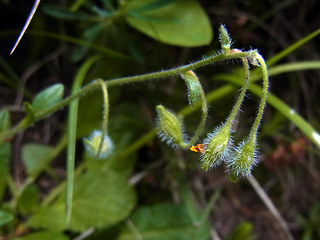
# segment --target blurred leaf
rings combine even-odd
[[[39,193],[36,185],[34,184],[30,184],[25,187],[19,198],[18,203],[18,207],[20,212],[24,215],[26,215],[30,213],[35,211],[39,206]]]
[[[50,231],[40,231],[42,232],[37,232],[28,234],[24,236],[16,238],[11,239],[13,240],[68,240],[69,238],[62,233],[58,232]]]
[[[242,222],[235,227],[230,235],[230,236],[227,237],[226,240],[251,240],[255,238],[252,235],[253,225],[249,222]]]
[[[51,161],[56,155],[55,149],[52,147],[44,145],[36,144],[25,144],[22,149],[22,156],[28,175],[32,177],[37,177],[37,175],[45,169]]]
[[[0,226],[2,226],[8,223],[13,220],[13,215],[10,213],[6,211],[2,210],[0,210]]]
[[[96,17],[84,13],[78,12],[72,12],[67,9],[66,8],[54,5],[50,5],[48,4],[43,6],[43,11],[50,16],[60,19],[66,20],[70,20],[89,21],[95,19]]]
[[[64,86],[61,84],[55,84],[45,89],[35,96],[35,97],[32,103],[32,106],[36,114],[37,113],[41,112],[53,106],[59,102],[62,98],[63,96]]]
[[[152,0],[154,1],[150,1],[150,3],[148,3],[135,10],[141,12],[145,11],[156,10],[156,9],[167,5],[176,1],[178,0]]]
[[[11,155],[11,149],[9,143],[0,143],[0,203],[3,197],[6,185],[6,179],[9,174],[9,162]]]
[[[209,20],[205,12],[197,1],[191,0],[179,0],[169,3],[172,1],[164,1],[166,3],[158,4],[159,1],[149,0],[137,0],[128,2],[126,20],[128,24],[147,35],[162,42],[179,46],[192,47],[206,45],[210,43],[212,39],[212,32]]]
[[[2,132],[10,128],[11,124],[10,119],[10,114],[8,110],[6,109],[2,109],[4,110],[0,110],[0,132]]]
[[[99,227],[111,225],[126,218],[135,205],[136,197],[133,189],[123,177],[111,171],[104,172],[100,171],[89,171],[75,179],[71,221],[70,225],[70,229],[76,231],[83,231],[91,227]],[[28,226],[36,228],[44,228],[60,230],[65,229],[65,197],[64,193],[51,207],[43,207],[34,215],[29,219]]]
[[[97,38],[98,34],[104,30],[107,30],[105,22],[103,22],[99,24],[94,24],[89,26],[84,30],[83,34],[83,38],[86,42],[91,43],[93,43],[96,38]],[[87,54],[90,49],[89,46],[85,45],[81,45],[83,46],[80,46],[73,52],[71,57],[74,62],[76,62],[80,60]]]
[[[187,240],[191,239],[204,240],[208,240],[210,236],[210,228],[208,223],[200,226],[203,228],[198,231],[198,223],[202,215],[198,215],[198,221],[190,216],[186,207],[182,205],[164,204],[147,207],[141,207],[132,215],[131,220],[133,225],[136,230],[135,232],[125,228],[117,239],[118,240],[127,240],[136,239],[137,234],[138,236],[145,240]],[[198,235],[194,234],[198,233]]]

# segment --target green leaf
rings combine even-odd
[[[138,234],[143,240],[187,240],[191,239],[204,240],[208,240],[210,236],[210,227],[208,223],[199,226],[203,228],[198,231],[199,223],[201,217],[199,213],[197,221],[190,215],[186,207],[182,205],[164,204],[160,205],[156,205],[149,207],[141,207],[132,215],[131,221],[136,230],[135,232],[131,231],[127,228],[123,230],[117,240],[128,240],[135,239]]]
[[[30,213],[35,211],[39,206],[39,193],[36,185],[34,184],[30,184],[24,188],[18,200],[18,207],[20,212],[24,215],[26,215]]]
[[[212,32],[209,20],[205,12],[197,1],[191,0],[179,0],[171,2],[166,0],[166,4],[158,4],[153,0],[137,0],[128,2],[126,20],[130,26],[155,39],[165,43],[179,46],[192,47],[206,45],[210,43],[212,39]]]
[[[110,171],[106,172],[98,171],[89,171],[75,179],[74,186],[74,190],[72,210],[72,216],[70,225],[70,229],[76,231],[83,231],[91,227],[99,227],[111,225],[124,219],[128,216],[130,212],[135,205],[136,197],[133,188],[129,185],[127,181],[117,174]],[[63,194],[52,206],[46,207],[42,207],[35,215],[31,217],[28,223],[28,226],[36,228],[44,227],[49,229],[62,230],[65,228],[65,195]]]
[[[58,232],[50,231],[40,231],[42,232],[37,232],[29,234],[26,235],[21,237],[11,239],[14,240],[50,240],[68,240],[69,238],[62,233]]]
[[[8,223],[13,220],[13,215],[10,213],[6,211],[2,210],[0,210],[0,226],[2,226]]]
[[[6,185],[6,179],[9,174],[9,162],[11,155],[11,149],[9,143],[0,143],[0,203],[3,197]]]
[[[56,152],[54,148],[49,146],[37,144],[25,144],[22,149],[22,156],[28,175],[32,177],[37,177],[39,173],[41,173],[48,165],[51,161],[56,155]]]
[[[10,119],[10,115],[8,110],[6,109],[4,109],[0,111],[0,132],[2,132],[10,128],[11,124]]]
[[[61,84],[55,84],[45,89],[38,94],[37,94],[32,103],[33,110],[37,113],[41,112],[53,106],[59,102],[62,98],[63,96],[64,86]]]

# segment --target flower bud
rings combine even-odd
[[[184,79],[187,85],[188,91],[188,96],[189,104],[191,104],[193,106],[202,100],[202,95],[204,95],[202,87],[196,75],[193,71],[189,70],[190,71],[187,71],[181,75],[183,79]]]
[[[230,51],[231,43],[231,39],[227,31],[227,30],[224,25],[221,25],[219,29],[219,37],[221,46],[223,53],[228,53]]]
[[[161,139],[165,141],[169,144],[174,144],[172,145],[178,144],[178,145],[183,143],[182,126],[182,125],[181,121],[177,118],[175,114],[166,109],[161,105],[158,105],[156,108],[158,116],[157,117],[157,122],[159,130],[161,131],[159,135],[163,138]]]
[[[205,151],[202,155],[202,168],[206,170],[206,171],[210,169],[219,165],[229,157],[231,153],[230,149],[233,142],[231,136],[230,130],[230,126],[228,124],[218,128],[212,133],[208,134],[207,138],[204,141],[204,145],[206,145]]]
[[[108,135],[104,136],[99,156],[98,157],[98,153],[102,136],[102,132],[97,130],[96,130],[91,133],[89,137],[84,139],[83,141],[87,152],[91,157],[99,159],[103,159],[107,157],[113,152],[114,146],[112,141]]]
[[[229,162],[228,160],[228,165],[229,179],[234,182],[236,182],[239,178],[248,176],[252,175],[251,174],[252,169],[257,163],[258,156],[257,158],[256,141],[254,140],[248,140],[240,143],[236,148],[234,157]]]

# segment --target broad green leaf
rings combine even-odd
[[[53,106],[59,102],[62,98],[63,96],[64,86],[61,84],[55,84],[45,89],[38,94],[37,94],[32,103],[33,110],[37,113],[41,112]]]
[[[56,152],[54,148],[49,146],[37,144],[25,144],[22,149],[22,156],[24,164],[25,164],[28,175],[32,177],[35,177],[45,169],[51,161],[56,155]]]
[[[35,211],[39,206],[39,193],[36,185],[34,184],[30,184],[24,188],[18,200],[18,208],[20,212],[24,215],[26,215],[30,213]]]
[[[209,224],[199,225],[199,223],[201,216],[198,216],[198,221],[191,216],[185,206],[181,205],[166,204],[156,205],[149,207],[141,207],[134,213],[130,220],[138,232],[131,232],[127,227],[123,230],[117,240],[127,240],[136,239],[137,233],[145,240],[190,240],[194,239],[201,240],[208,240],[210,236],[210,228]],[[202,227],[199,232],[198,227]]]
[[[11,124],[10,119],[10,115],[8,110],[6,109],[2,109],[4,110],[0,110],[0,133],[10,128]]]
[[[40,231],[42,232],[38,232],[27,234],[27,235],[16,238],[11,239],[13,240],[68,240],[69,238],[62,233],[61,232],[47,231]]]
[[[0,203],[3,197],[6,185],[6,179],[9,174],[9,162],[11,155],[11,149],[9,143],[0,143]]]
[[[166,4],[157,4],[158,1],[150,0],[138,0],[134,1],[130,1],[127,7],[126,20],[129,25],[149,36],[155,39],[165,43],[179,46],[192,47],[206,45],[210,43],[212,39],[212,32],[209,20],[205,12],[197,1],[193,0],[188,0],[166,1]]]
[[[100,171],[89,171],[75,179],[74,186],[74,190],[72,210],[72,216],[70,225],[70,229],[76,231],[82,231],[92,227],[99,227],[111,225],[124,219],[128,216],[135,204],[136,199],[134,190],[133,189],[124,178],[111,171],[104,172]],[[36,228],[40,228],[42,227],[50,229],[61,230],[65,229],[65,196],[64,194],[51,206],[42,208],[34,215],[29,219],[28,226]]]
[[[13,220],[13,215],[10,213],[6,211],[2,210],[0,210],[0,226],[2,226],[8,223]]]

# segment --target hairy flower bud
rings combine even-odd
[[[239,178],[249,176],[251,175],[252,168],[257,164],[257,156],[256,143],[255,139],[253,140],[249,140],[241,142],[236,148],[234,157],[229,162],[228,160],[228,165],[229,179],[234,182],[236,182]]]
[[[91,133],[89,137],[84,139],[83,141],[87,152],[90,156],[94,158],[103,159],[107,157],[113,152],[114,146],[112,141],[108,135],[104,136],[99,157],[98,154],[102,136],[102,132],[97,130],[96,130]]]
[[[233,142],[231,136],[230,130],[230,126],[228,125],[223,125],[222,127],[218,127],[213,133],[208,134],[207,138],[204,140],[204,144],[206,147],[204,152],[202,155],[202,168],[206,170],[208,170],[219,165],[229,157],[230,157],[231,151],[230,149]]]
[[[175,114],[166,109],[161,105],[158,105],[156,108],[158,116],[157,117],[157,122],[159,131],[160,129],[160,133],[159,135],[163,138],[161,139],[165,141],[169,144],[174,144],[172,145],[178,144],[178,145],[183,143],[182,126],[182,124]]]
[[[223,53],[228,53],[230,51],[231,43],[231,39],[227,31],[227,30],[224,25],[221,25],[219,29],[219,37],[221,46]]]
[[[182,74],[181,75],[182,77],[185,81],[187,85],[188,91],[188,96],[189,104],[191,104],[193,106],[202,100],[202,96],[204,96],[203,90],[199,80],[195,73],[193,71],[189,70]]]

